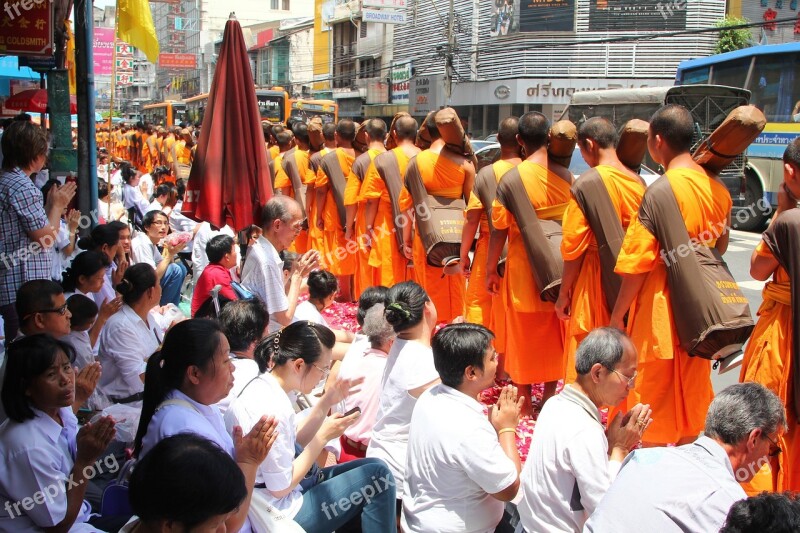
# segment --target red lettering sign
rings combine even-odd
[[[0,53],[8,55],[50,56],[53,52],[53,31],[51,3],[47,0],[21,0],[17,2],[6,2],[0,12]]]
[[[159,56],[158,64],[161,69],[197,69],[197,58],[195,54],[185,54],[161,53]]]

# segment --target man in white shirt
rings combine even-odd
[[[787,427],[785,410],[780,398],[760,384],[749,382],[732,385],[720,392],[712,402],[706,416],[704,434],[693,443],[684,446],[642,449],[634,451],[624,462],[616,479],[585,527],[584,532],[618,532],[646,530],[656,532],[689,531],[708,532],[721,530],[732,504],[747,497],[739,483],[750,481],[759,470],[782,450],[776,443]]]
[[[575,358],[577,381],[564,387],[563,391],[546,402],[537,421],[536,430],[522,476],[523,498],[517,506],[526,531],[571,532],[580,530],[611,484],[623,460],[640,439],[650,420],[650,406],[636,405],[627,415],[617,414],[606,431],[601,422],[600,408],[620,405],[634,385],[638,360],[636,351],[629,338],[621,331],[611,328],[600,328],[591,332],[578,348]]]
[[[497,367],[497,354],[492,345],[493,334],[481,325],[464,323],[446,326],[433,337],[432,344],[434,363],[442,382],[422,394],[412,414],[406,460],[406,470],[403,500],[402,529],[407,532],[468,533],[493,533],[503,515],[504,503],[513,499],[519,488],[520,461],[515,440],[522,399],[517,397],[516,387],[508,386],[503,389],[488,419],[477,397],[481,391],[493,385]]]
[[[289,196],[275,196],[268,201],[262,212],[262,235],[249,252],[242,270],[242,284],[261,299],[265,304],[270,314],[269,332],[273,332],[290,324],[294,315],[303,278],[318,266],[319,256],[318,251],[310,250],[295,261],[290,277],[289,290],[285,291],[283,277],[283,262],[278,253],[288,249],[302,229],[303,219],[301,205]]]

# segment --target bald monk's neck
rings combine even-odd
[[[632,178],[644,183],[641,176],[631,170],[620,161],[616,154],[616,151],[612,148],[608,149],[599,150],[598,157],[598,166],[609,166],[627,175]]]
[[[667,171],[678,169],[688,169],[705,174],[714,179],[718,179],[718,176],[712,173],[707,171],[694,160],[689,152],[684,152],[676,155],[666,162],[665,167]]]
[[[352,146],[351,144],[349,145],[343,145],[339,146],[339,148],[349,155],[354,156],[355,156],[355,151]]]
[[[397,147],[401,149],[406,156],[411,157],[417,154],[421,151],[414,143],[413,141],[409,140],[402,140],[398,143]]]
[[[370,150],[376,150],[380,152],[381,152],[385,151],[385,147],[383,143],[379,141],[371,141],[368,146],[369,151]]]
[[[501,149],[500,160],[517,165],[522,162],[517,145],[505,147],[501,145]]]

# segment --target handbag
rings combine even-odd
[[[255,296],[250,290],[246,288],[240,283],[235,281],[231,281],[230,285],[236,294],[238,298],[243,300],[247,300],[255,298]]]

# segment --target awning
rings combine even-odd
[[[397,112],[409,112],[409,108],[408,104],[377,104],[373,105],[363,105],[363,114],[365,118],[393,117]]]
[[[27,67],[19,67],[17,56],[2,56],[0,59],[0,95],[10,96],[10,91],[9,80],[15,79],[30,80],[39,80],[41,75]]]

